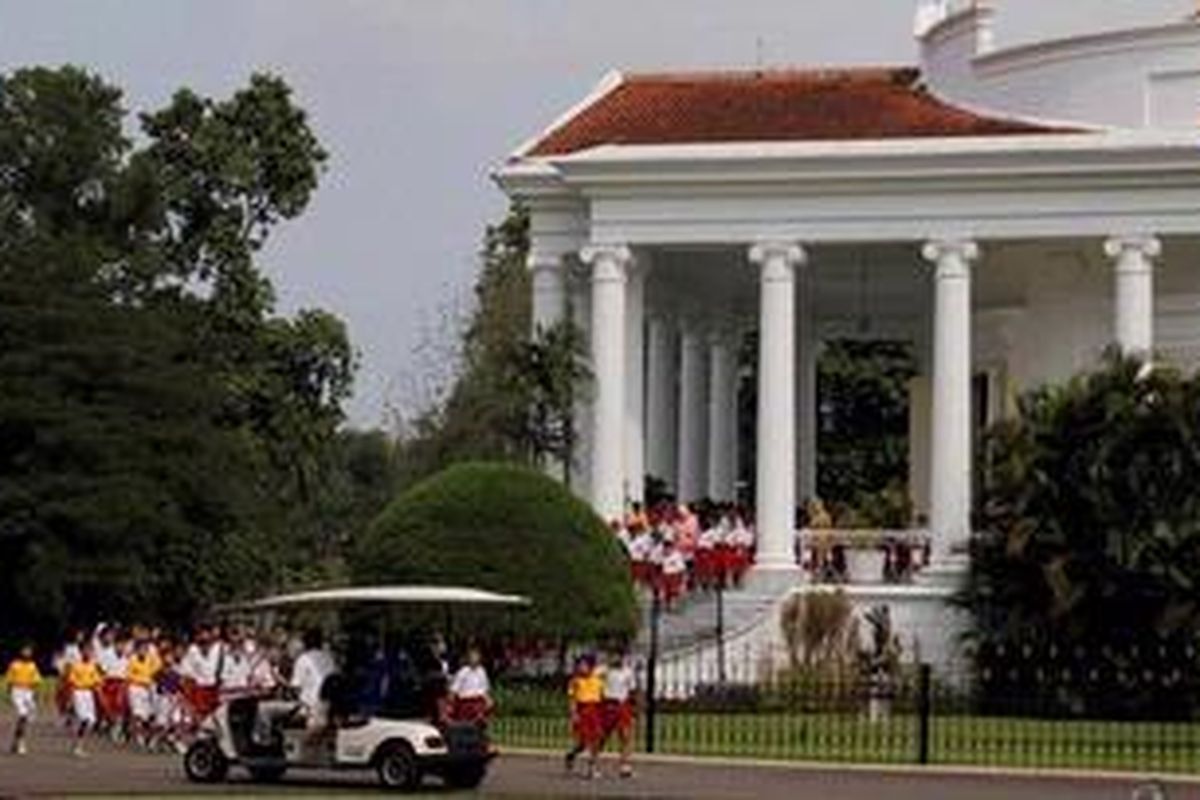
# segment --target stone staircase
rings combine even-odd
[[[709,642],[715,642],[717,627],[717,597],[715,592],[692,592],[671,610],[663,612],[660,623],[659,652],[665,658]],[[778,594],[757,592],[748,588],[731,588],[724,591],[723,604],[724,632],[727,639],[760,620],[778,598]],[[642,654],[649,651],[650,601],[648,594],[640,598],[644,623],[634,647]]]

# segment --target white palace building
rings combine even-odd
[[[570,315],[587,335],[594,383],[579,418],[582,437],[575,481],[601,515],[612,518],[641,494],[644,474],[665,477],[680,499],[732,499],[737,481],[737,351],[745,333],[757,330],[759,353],[755,485],[758,547],[755,585],[780,593],[807,590],[794,555],[796,505],[816,493],[816,356],[823,340],[861,337],[912,342],[921,368],[910,395],[910,494],[933,557],[913,585],[848,587],[857,603],[889,602],[896,622],[933,658],[944,658],[953,622],[943,603],[965,570],[965,543],[971,534],[972,442],[976,428],[1010,413],[1016,393],[1088,369],[1109,345],[1200,367],[1200,18],[1000,49],[993,38],[994,8],[987,2],[924,2],[917,14],[917,66],[608,75],[588,97],[508,158],[494,173],[505,192],[531,209],[534,324],[546,326]]]

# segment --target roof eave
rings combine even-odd
[[[608,71],[584,98],[567,109],[545,128],[521,144],[510,156],[510,160],[517,160],[527,158],[539,144],[554,133],[568,124],[589,108],[597,103],[621,85],[626,78],[619,70]]]
[[[841,174],[857,176],[931,173],[1028,171],[1033,172],[1112,172],[1133,169],[1200,168],[1200,132],[1111,131],[1094,133],[976,137],[953,137],[850,141],[758,142],[664,145],[608,145],[573,154],[543,159],[541,169],[552,168],[559,186],[569,190],[597,184],[732,181],[743,180],[785,182],[807,174],[827,178]]]
[[[514,199],[548,198],[563,196],[571,192],[564,182],[561,170],[549,160],[544,158],[520,158],[510,160],[490,172],[491,178],[505,194]]]

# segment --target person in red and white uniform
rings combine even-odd
[[[661,567],[663,599],[667,608],[671,609],[682,595],[685,584],[687,569],[687,564],[682,554],[670,539],[663,543],[662,550],[662,562]]]
[[[221,668],[223,656],[223,643],[217,639],[215,630],[210,626],[201,626],[196,632],[193,642],[188,646],[180,663],[179,670],[184,682],[184,693],[197,720],[202,720],[211,714],[218,707]]]
[[[113,627],[103,627],[98,634],[95,652],[95,663],[104,677],[96,696],[100,712],[100,727],[110,732],[115,740],[125,733],[127,710],[127,669],[129,657],[131,653],[131,644],[125,636],[118,638]]]
[[[482,663],[482,656],[479,648],[473,647],[468,650],[466,663],[453,675],[449,685],[451,704],[450,714],[453,720],[473,723],[481,725],[485,724],[493,706],[490,694],[490,682],[485,668]]]
[[[604,735],[606,739],[615,734],[620,748],[620,776],[624,778],[632,777],[633,771],[630,762],[634,737],[636,676],[627,656],[624,652],[613,652],[610,657],[608,668],[604,673],[603,704]]]

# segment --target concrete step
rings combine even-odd
[[[663,612],[660,624],[659,653],[666,656],[704,642],[715,640],[717,632],[717,598],[715,592],[695,592],[688,595],[675,609]],[[765,594],[744,589],[728,589],[723,594],[723,624],[726,637],[733,635],[755,622],[773,605],[777,598],[774,594]],[[650,602],[648,597],[642,597],[642,609],[644,624],[635,645],[640,652],[647,652],[649,645]]]

